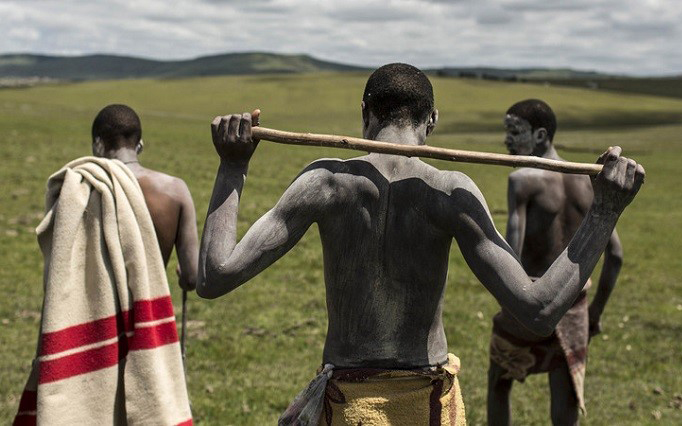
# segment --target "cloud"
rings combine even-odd
[[[115,53],[156,58],[177,59],[233,51],[259,50],[286,53],[309,53],[324,59],[371,66],[396,61],[409,62],[421,67],[481,65],[512,67],[533,66],[586,68],[610,72],[640,74],[666,74],[682,72],[682,60],[675,55],[682,41],[682,10],[675,0],[577,0],[570,2],[555,0],[480,0],[476,2],[433,0],[253,0],[247,4],[236,0],[178,0],[170,4],[165,0],[113,0],[98,2],[79,0],[48,2],[38,0],[0,1],[0,28],[4,29],[0,44],[0,53],[26,51],[53,54]]]

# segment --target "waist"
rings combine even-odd
[[[367,380],[373,378],[384,378],[388,377],[395,378],[420,377],[441,374],[446,371],[450,374],[455,375],[459,372],[460,366],[460,359],[451,353],[446,353],[443,361],[424,366],[383,367],[371,366],[347,367],[335,365],[333,370],[332,377],[334,379],[347,382],[358,382]],[[323,366],[321,366],[318,372],[322,371]]]
[[[335,370],[352,369],[395,370],[420,370],[438,368],[448,363],[448,353],[446,347],[441,350],[428,354],[423,350],[418,354],[403,352],[400,356],[380,357],[377,353],[357,352],[335,353],[325,348],[324,359],[323,364],[334,364]]]

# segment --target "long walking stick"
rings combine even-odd
[[[277,130],[257,126],[252,128],[252,134],[254,138],[280,143],[298,145],[331,147],[389,154],[394,154],[412,157],[424,157],[457,162],[503,165],[517,167],[530,167],[566,173],[597,175],[601,170],[603,165],[587,163],[568,162],[531,156],[524,156],[450,149],[424,145],[418,146],[376,141],[345,136],[305,133],[297,133]]]

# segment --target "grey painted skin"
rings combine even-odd
[[[472,271],[498,301],[535,334],[549,335],[576,298],[605,248],[619,215],[635,195],[644,178],[644,170],[633,161],[620,157],[620,148],[614,148],[604,155],[605,169],[596,180],[594,205],[568,247],[540,280],[532,282],[509,245],[496,230],[483,197],[476,185],[462,173],[439,170],[415,158],[376,154],[348,160],[328,159],[315,161],[299,174],[272,209],[254,223],[238,243],[236,237],[238,205],[251,157],[258,143],[251,138],[252,114],[217,116],[211,124],[214,145],[221,159],[200,246],[198,295],[213,299],[230,292],[272,264],[295,245],[313,222],[318,224],[323,250],[329,324],[322,361],[341,367],[413,368],[446,363],[447,345],[441,317],[450,246],[454,237]],[[423,144],[439,118],[436,110],[418,127],[408,123],[383,125],[362,106],[364,138],[414,145]],[[256,124],[260,112],[256,110],[253,117]]]
[[[508,216],[506,240],[520,259],[525,271],[531,276],[542,276],[569,243],[571,238],[579,228],[593,201],[592,186],[588,177],[584,175],[564,174],[540,169],[522,168],[510,173],[508,188]],[[543,127],[533,129],[528,121],[515,115],[506,115],[504,122],[506,133],[505,144],[512,155],[532,155],[562,161]],[[604,261],[596,294],[589,308],[590,337],[601,332],[600,316],[614,287],[622,264],[622,247],[615,228],[606,246]],[[551,416],[553,424],[578,424],[579,409],[567,364],[548,373],[551,397]],[[511,425],[510,395],[513,380],[501,378],[507,371],[491,361],[489,373],[488,392],[488,424],[493,425]],[[544,336],[535,335],[517,321],[503,308],[503,314],[495,317],[496,326],[510,334],[529,342],[546,340]]]

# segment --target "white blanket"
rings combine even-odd
[[[92,157],[86,157],[72,161],[49,178],[46,199],[46,216],[37,228],[38,239],[44,258],[44,298],[37,354],[14,424],[107,425],[116,424],[191,425],[192,421],[172,304],[164,266],[154,229],[142,192],[132,172],[122,162]]]

